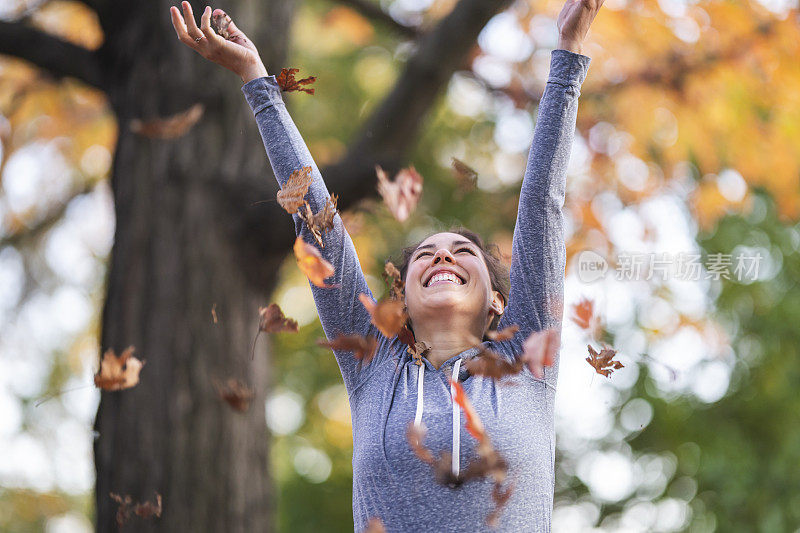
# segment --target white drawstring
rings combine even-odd
[[[455,476],[458,476],[460,471],[460,409],[457,403],[452,401],[453,408],[452,415],[453,424],[452,435],[452,471]],[[414,425],[418,427],[421,424],[423,412],[423,395],[424,373],[425,367],[423,363],[419,368],[418,374],[417,401]],[[458,358],[454,364],[452,374],[452,380],[457,383],[462,359]],[[451,384],[451,397],[455,396],[455,389]]]
[[[460,466],[460,410],[458,404],[452,400],[453,412],[452,454],[452,471],[455,477],[459,476]],[[457,382],[461,363],[460,357],[455,363],[453,368],[452,377],[453,382]],[[451,398],[454,398],[455,394],[455,387],[451,384]]]
[[[423,394],[424,372],[424,363],[420,362],[423,364],[420,364],[418,374],[418,390],[416,410],[415,418],[414,422],[415,426],[419,426],[421,422],[423,411]]]

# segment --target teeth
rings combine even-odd
[[[460,279],[454,274],[449,272],[442,272],[434,275],[428,282],[427,287],[437,282],[444,281],[455,283],[460,285],[462,283]]]

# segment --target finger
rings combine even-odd
[[[201,17],[201,30],[210,43],[218,45],[224,45],[225,40],[220,36],[211,28],[210,24],[212,13],[211,8],[207,6],[204,11]]]
[[[188,46],[194,48],[196,44],[193,38],[187,33],[187,29],[182,16],[177,8],[171,6],[170,10],[172,18],[172,22],[179,39],[182,42]]]
[[[196,23],[191,5],[187,1],[183,1],[182,4],[189,36],[193,39],[204,36],[197,26]]]

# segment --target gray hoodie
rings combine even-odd
[[[550,531],[554,491],[554,401],[559,359],[538,380],[527,369],[501,384],[487,378],[469,375],[461,363],[479,352],[476,347],[454,355],[437,369],[423,356],[423,367],[415,364],[397,337],[388,339],[378,332],[357,295],[370,293],[352,242],[337,214],[334,228],[325,235],[323,257],[335,266],[335,274],[326,281],[335,289],[312,288],[320,320],[329,340],[340,334],[374,335],[379,341],[374,360],[361,368],[351,352],[334,352],[349,396],[353,434],[353,512],[355,531],[363,531],[371,517],[380,518],[388,531],[488,531],[485,520],[495,507],[491,499],[492,481],[480,479],[452,488],[436,483],[431,467],[418,459],[407,444],[406,429],[410,421],[421,421],[428,428],[425,444],[436,456],[444,450],[453,453],[452,469],[455,473],[476,458],[476,440],[463,428],[464,416],[452,401],[448,377],[456,376],[481,419],[491,442],[508,463],[509,480],[515,484],[512,495],[500,515],[496,531]],[[576,121],[579,94],[590,62],[588,57],[563,50],[551,52],[550,73],[539,106],[533,141],[521,189],[518,214],[513,238],[510,297],[499,327],[517,324],[521,329],[511,341],[483,343],[511,361],[522,353],[522,342],[534,331],[561,326],[563,311],[563,283],[566,259],[562,209],[565,197],[566,174]],[[329,194],[318,169],[286,109],[274,75],[251,80],[241,88],[253,112],[275,175],[282,185],[297,168],[312,166],[314,179],[306,198],[315,212],[323,208]],[[312,244],[314,239],[297,215],[293,215],[296,232]]]

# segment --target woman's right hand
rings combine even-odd
[[[170,7],[171,19],[179,40],[197,52],[205,58],[218,64],[230,70],[239,75],[244,83],[268,75],[255,46],[242,31],[238,29],[225,12],[220,9],[213,10],[207,5],[201,17],[201,25],[198,29],[190,3],[183,0],[182,5],[184,17],[176,7]],[[211,27],[212,14],[228,23],[227,29],[228,35],[227,39],[217,34]]]

